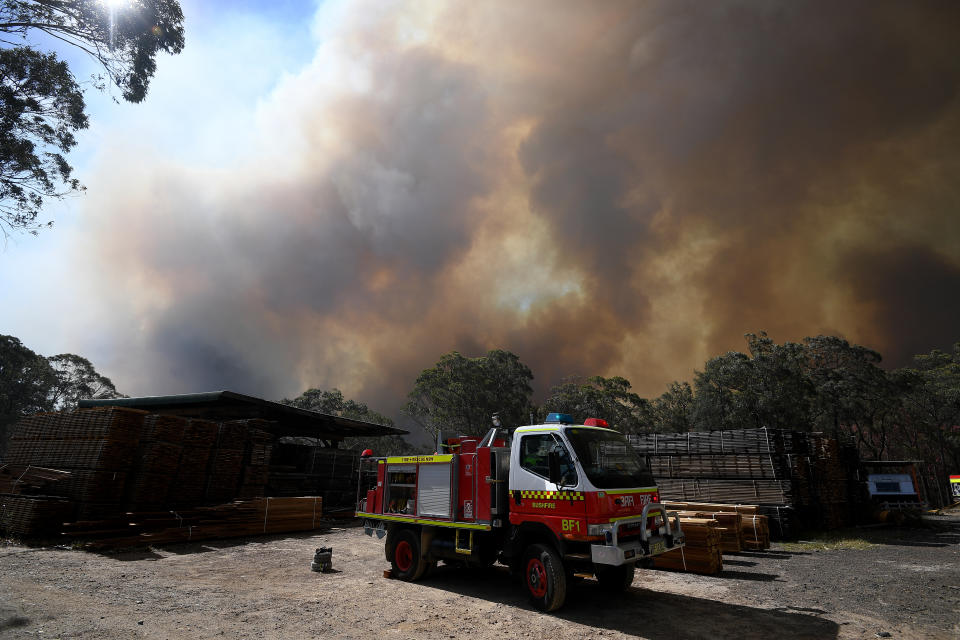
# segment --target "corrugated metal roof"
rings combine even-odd
[[[135,408],[157,413],[218,420],[261,418],[277,423],[271,429],[275,434],[327,439],[341,439],[345,437],[394,435],[404,435],[410,432],[401,429],[302,409],[283,404],[224,390],[220,391],[175,395],[97,400],[85,399],[79,401],[79,408],[110,406]]]

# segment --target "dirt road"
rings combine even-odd
[[[161,549],[105,555],[62,549],[37,549],[11,544],[0,546],[0,638],[355,638],[469,638],[480,640],[515,638],[648,638],[654,640],[683,638],[791,640],[830,638],[874,638],[883,631],[901,639],[960,639],[960,522],[932,530],[872,530],[873,546],[862,550],[792,551],[777,545],[768,552],[724,556],[725,573],[712,577],[638,569],[632,588],[620,597],[603,594],[592,579],[573,587],[566,607],[556,614],[542,614],[528,605],[521,585],[502,567],[470,571],[441,566],[431,577],[413,584],[383,578],[383,542],[365,536],[360,528],[333,529],[320,535],[281,536],[169,546]],[[315,547],[333,546],[335,574],[320,574],[309,570]]]

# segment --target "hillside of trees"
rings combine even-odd
[[[691,381],[672,381],[661,396],[648,400],[631,391],[630,381],[622,377],[571,378],[553,387],[541,405],[533,402],[531,385],[533,374],[515,355],[497,350],[478,358],[466,358],[455,352],[443,356],[434,367],[424,370],[417,379],[403,413],[430,433],[445,431],[479,436],[489,428],[491,414],[498,413],[507,427],[543,419],[550,410],[568,413],[578,420],[599,416],[624,433],[660,432],[665,433],[765,427],[818,432],[855,441],[864,460],[923,460],[928,474],[944,485],[949,475],[960,472],[960,342],[949,352],[936,351],[916,356],[911,367],[889,370],[880,366],[881,354],[834,336],[807,337],[802,342],[777,344],[763,332],[746,335],[746,352],[732,351],[709,359]]]
[[[778,344],[764,333],[746,335],[745,352],[733,351],[709,359],[690,381],[672,381],[661,396],[650,399],[639,397],[625,377],[572,377],[554,386],[541,404],[533,400],[534,373],[516,354],[496,349],[478,357],[467,357],[455,351],[441,356],[435,365],[419,373],[400,415],[401,426],[419,426],[433,439],[439,433],[483,436],[496,413],[507,427],[541,421],[551,410],[572,414],[577,420],[598,416],[625,433],[659,432],[664,433],[765,427],[825,433],[854,441],[866,460],[923,460],[928,474],[944,484],[950,474],[960,473],[960,342],[949,352],[935,350],[915,357],[912,366],[893,370],[881,367],[881,354],[834,336],[819,336]],[[98,373],[87,359],[71,354],[40,357],[11,336],[0,336],[0,453],[8,426],[25,414],[73,407],[80,397],[121,397],[111,381]],[[393,426],[394,420],[358,401],[346,398],[338,389],[310,389],[285,404]],[[395,438],[349,441],[348,447],[376,449],[377,453],[402,453],[416,450],[408,442]]]

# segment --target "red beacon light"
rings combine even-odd
[[[584,426],[605,427],[609,427],[608,421],[598,418],[589,418],[584,421]]]
[[[370,449],[365,449],[361,454],[360,458],[365,458],[374,456],[373,455],[373,451]]]

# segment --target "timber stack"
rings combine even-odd
[[[739,541],[727,543],[726,552],[735,552],[743,550],[756,551],[762,551],[770,548],[770,540],[769,521],[768,517],[758,513],[759,507],[755,505],[738,505],[680,502],[674,502],[664,501],[664,506],[671,511],[676,510],[681,516],[716,519],[721,528],[724,524],[730,527],[735,523]]]
[[[681,516],[681,525],[684,532],[686,543],[684,547],[656,556],[653,561],[653,568],[664,569],[710,575],[719,573],[723,570],[721,534],[718,521],[710,518],[697,518]]]
[[[225,504],[177,511],[131,514],[124,519],[67,523],[63,535],[75,541],[84,541],[89,548],[105,549],[147,545],[153,545],[314,530],[323,526],[322,497],[315,496],[276,498],[256,498],[248,500],[238,500]]]
[[[275,446],[271,463],[267,488],[269,494],[275,496],[294,496],[306,493],[323,496],[328,513],[341,511],[352,514],[355,508],[359,462],[358,453],[348,450],[323,447],[307,438],[282,438]]]
[[[768,516],[778,538],[789,538],[801,528],[834,528],[848,524],[860,498],[856,481],[858,459],[854,445],[816,433],[762,428],[668,434],[637,434],[628,436],[635,449],[647,458],[663,499],[667,501],[757,505],[758,514]]]
[[[253,419],[217,422],[156,414],[129,408],[105,407],[36,415],[24,419],[14,427],[4,463],[0,463],[0,530],[17,536],[50,538],[63,533],[82,540],[104,539],[131,543],[191,540],[308,530],[319,527],[324,503],[319,494],[304,497],[305,487],[289,487],[290,496],[265,498],[274,443],[267,420]],[[344,464],[328,469],[317,463],[314,474],[336,483],[341,468],[354,469],[355,452],[339,451]]]

